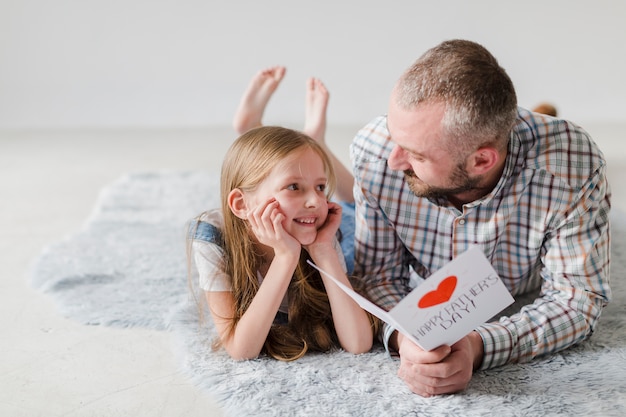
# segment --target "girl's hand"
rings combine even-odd
[[[279,203],[275,199],[271,199],[265,203],[250,211],[247,216],[251,229],[259,242],[274,249],[275,255],[288,254],[299,256],[301,249],[301,245],[295,238],[285,231],[283,224],[285,218],[284,214],[280,211]]]
[[[326,220],[320,229],[318,229],[315,241],[306,248],[309,252],[317,246],[326,245],[332,246],[341,222],[342,214],[342,209],[340,205],[333,202],[328,202],[328,215]]]

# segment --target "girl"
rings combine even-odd
[[[366,352],[371,348],[375,331],[371,317],[331,281],[305,262],[308,258],[350,287],[342,252],[335,236],[341,221],[341,206],[329,200],[335,185],[332,161],[319,143],[302,133],[282,127],[259,127],[248,131],[237,139],[226,154],[221,173],[221,209],[203,213],[197,220],[193,231],[192,250],[200,280],[221,344],[233,359],[251,359],[264,352],[280,360],[295,360],[309,351],[327,351],[338,346],[354,354]]]

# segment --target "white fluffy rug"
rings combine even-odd
[[[103,190],[95,209],[82,231],[46,248],[34,264],[31,283],[56,299],[63,314],[86,324],[128,327],[139,326],[170,331],[182,366],[197,385],[215,397],[229,416],[570,416],[626,416],[626,286],[623,281],[626,270],[626,219],[613,213],[612,281],[614,300],[604,312],[596,332],[590,340],[570,350],[523,365],[512,365],[476,374],[467,390],[459,394],[425,399],[411,393],[395,375],[398,364],[378,348],[367,354],[356,356],[340,352],[307,356],[295,362],[283,363],[268,358],[235,363],[223,353],[210,351],[211,323],[199,324],[197,311],[190,299],[187,285],[184,236],[186,221],[204,209],[218,204],[218,175],[199,172],[157,172],[125,176]]]

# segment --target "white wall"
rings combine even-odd
[[[517,88],[520,104],[529,107],[545,99],[554,102],[565,117],[581,122],[626,122],[626,2],[619,0],[529,0],[525,1],[481,0],[422,1],[414,0],[311,0],[307,1],[287,0],[0,0],[0,128],[41,127],[166,127],[228,125],[239,98],[250,77],[261,67],[277,64],[288,65],[288,75],[268,109],[266,122],[299,125],[303,116],[304,79],[311,74],[320,77],[331,90],[330,125],[359,125],[385,110],[389,92],[398,75],[425,50],[443,40],[458,37],[476,40],[490,49],[508,71]]]

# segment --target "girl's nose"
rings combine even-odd
[[[326,197],[313,190],[313,191],[307,193],[306,200],[306,206],[309,207],[319,207],[322,201],[326,201]]]
[[[411,167],[410,166],[407,161],[407,155],[406,151],[401,148],[400,146],[396,145],[392,150],[388,158],[387,162],[389,167],[394,170],[399,170],[403,171]]]

